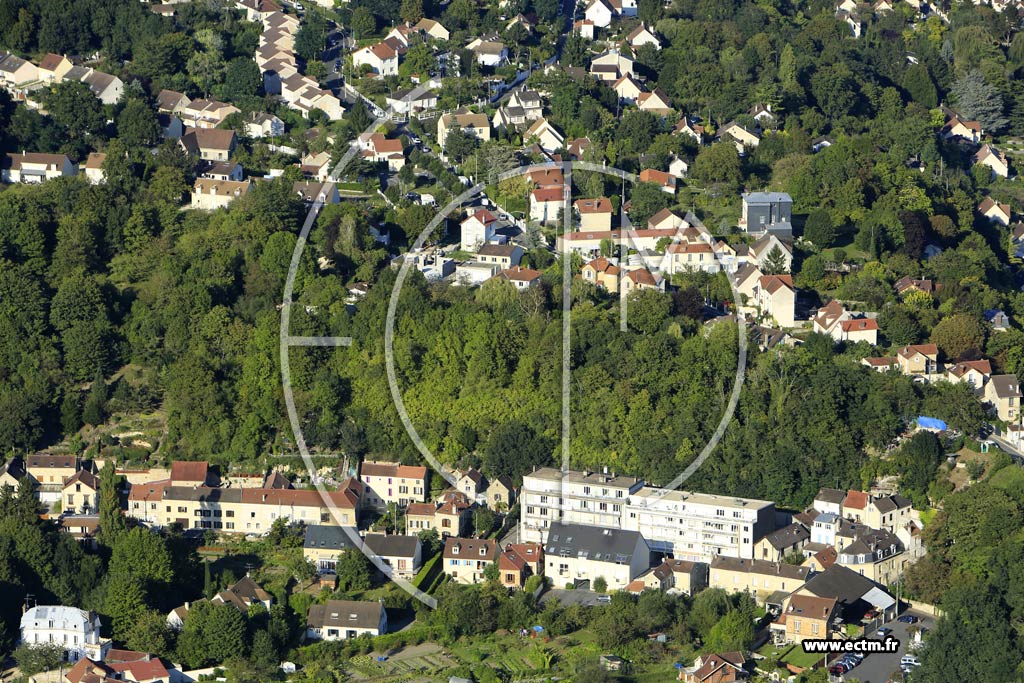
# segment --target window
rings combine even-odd
[[[233,518],[234,516],[234,511],[232,510],[227,510],[225,516],[229,518]]]
[[[183,506],[178,506],[177,509],[178,513],[187,513],[187,507]]]
[[[171,506],[166,506],[166,512],[169,513],[171,512]]]

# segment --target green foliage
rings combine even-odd
[[[833,224],[831,216],[828,212],[822,209],[816,209],[809,214],[806,220],[804,230],[804,237],[821,250],[832,245],[836,237],[836,230]]]
[[[335,570],[338,578],[338,591],[342,593],[366,590],[371,587],[371,579],[373,568],[368,558],[359,550],[350,548],[340,553]]]
[[[60,644],[41,643],[39,644],[26,644],[20,646],[12,653],[21,674],[30,676],[47,671],[56,670],[64,658],[64,649]]]
[[[600,593],[605,593],[607,590],[607,582],[603,576],[597,576],[592,582],[592,588],[595,592]]]

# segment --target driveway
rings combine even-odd
[[[900,650],[896,653],[876,653],[868,655],[861,664],[850,671],[844,676],[830,678],[834,681],[856,680],[862,683],[886,683],[895,672],[897,681],[901,681],[899,663],[902,656],[906,654],[916,654],[908,648],[912,640],[908,629],[924,627],[929,630],[934,630],[934,617],[923,614],[909,609],[902,614],[916,616],[921,620],[916,624],[912,625],[894,621],[884,625],[892,630],[892,635],[900,641]],[[868,637],[874,637],[870,633]]]
[[[595,606],[599,605],[598,599],[600,594],[587,590],[575,590],[557,589],[553,588],[545,592],[540,598],[539,602],[542,604],[553,600],[557,600],[564,606],[575,604],[586,606]]]

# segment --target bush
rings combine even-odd
[[[592,581],[592,587],[594,591],[599,593],[603,593],[607,591],[607,583],[604,577],[599,576]]]

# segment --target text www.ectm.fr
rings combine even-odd
[[[805,639],[802,643],[805,653],[891,653],[898,652],[900,645],[900,640],[892,636],[888,636],[883,640],[863,638],[848,640]]]

